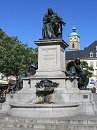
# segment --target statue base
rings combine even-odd
[[[66,104],[69,103],[69,105],[75,103],[79,104],[79,107],[74,108],[74,107],[69,107],[68,114],[74,110],[75,111],[79,109],[80,113],[94,114],[94,109],[92,105],[92,99],[91,92],[87,90],[79,90],[78,87],[77,82],[77,78],[75,79],[71,82],[70,79],[65,76],[65,49],[68,45],[61,39],[49,39],[47,40],[43,40],[35,41],[35,45],[36,43],[38,46],[38,70],[37,70],[35,75],[28,77],[23,79],[23,89],[19,91],[18,91],[14,94],[7,94],[6,97],[6,101],[12,103],[13,101],[16,105],[19,101],[19,104],[32,104],[32,106],[31,107],[35,105],[37,103],[45,103],[44,99],[43,98],[45,97],[37,97],[36,94],[36,89],[35,87],[36,83],[37,83],[44,79],[48,79],[54,82],[59,83],[59,87],[54,89],[54,93],[49,95],[46,98],[45,96],[47,103],[43,105],[47,106],[47,104],[52,103],[53,103],[53,107],[54,105],[56,106],[57,104],[59,108],[57,110],[57,108],[48,108],[47,107],[40,110],[40,105],[38,104],[36,105],[39,105],[36,111],[37,111],[38,114],[45,111],[47,114],[48,109],[49,109],[49,116],[51,113],[51,116],[55,116],[52,112],[52,111],[56,113],[56,117],[58,116],[57,113],[59,111],[63,110],[61,114],[59,114],[60,116],[60,118],[67,108],[66,107],[64,108],[59,107],[61,103],[62,104]],[[30,116],[32,110],[33,115],[35,113],[34,110],[36,109],[30,110],[32,109],[30,108],[26,108],[29,106],[25,106],[24,108],[18,107],[19,113],[24,112],[22,114],[26,112],[27,112],[26,115],[29,113]],[[17,107],[15,106],[16,108],[11,108],[10,110],[10,115],[14,115],[15,111],[17,114],[16,109]],[[21,108],[22,111],[20,112],[20,108]],[[12,111],[13,114],[11,114]],[[66,114],[63,115],[66,116]],[[71,115],[70,113],[69,117]]]
[[[11,104],[13,103],[10,104],[11,108],[8,112],[8,115],[22,117],[39,117],[37,118],[41,117],[43,118],[52,117],[63,117],[74,116],[79,115],[79,105],[76,103],[59,104],[30,104],[32,103],[28,104]]]

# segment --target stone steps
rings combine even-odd
[[[97,94],[95,92],[93,95],[93,101],[96,102],[97,102]]]
[[[43,129],[38,129],[26,128],[0,128],[0,130],[41,130]]]
[[[87,120],[84,118],[85,119],[80,119],[80,120],[76,118],[77,119],[72,119],[75,117],[71,117],[71,121],[70,118],[70,117],[66,119],[67,118],[27,118],[11,117],[0,117],[0,130],[96,130],[97,128],[97,120]]]
[[[58,123],[55,127],[51,127],[47,126],[49,127],[43,127],[45,128],[38,126],[38,128],[31,128],[17,127],[1,127],[0,130],[97,130],[97,125],[92,125],[94,124],[88,125],[79,125],[81,124],[77,125],[79,124],[71,125],[58,125]]]

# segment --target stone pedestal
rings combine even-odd
[[[76,77],[75,79],[71,80],[70,78],[66,77],[65,81],[66,79],[66,86],[68,93],[79,93],[80,91],[80,89],[78,87],[78,78]]]
[[[65,86],[66,82],[65,84],[65,77],[66,79],[65,72],[66,69],[65,64],[65,49],[68,45],[64,40],[60,39],[50,39],[52,40],[48,39],[50,40],[41,40],[35,41],[35,44],[38,45],[38,70],[37,70],[35,75],[31,76],[28,78],[24,78],[23,81],[23,89],[19,92],[25,93],[29,92],[30,93],[35,93],[36,89],[35,87],[36,83],[41,81],[43,79],[48,79],[54,82],[60,83],[59,84],[59,86],[58,91],[67,92],[67,90]],[[28,84],[29,82],[30,80],[30,84]]]
[[[65,70],[65,61],[64,63],[65,59],[65,48],[69,45],[66,42],[61,39],[50,39],[52,40],[48,39],[50,40],[43,40],[35,41],[35,44],[38,45],[38,70],[36,72],[35,77],[41,77],[46,78],[47,76],[47,78],[51,77],[49,78],[54,77],[55,79],[55,77],[59,78],[62,77],[62,78],[66,75],[64,74]]]
[[[52,115],[49,116],[53,117],[51,116],[58,116],[56,111],[55,114],[55,115],[54,114],[55,109],[59,111],[60,110],[60,104],[68,104],[69,102],[70,108],[68,105],[68,109],[63,105],[62,111],[67,111],[67,112],[70,116],[70,111],[72,111],[73,115],[75,115],[77,111],[77,109],[80,110],[80,113],[87,113],[88,111],[88,107],[86,106],[89,106],[89,113],[90,113],[94,114],[91,97],[91,92],[87,90],[88,91],[80,90],[78,88],[78,83],[77,78],[72,81],[70,81],[70,79],[65,76],[65,53],[65,49],[68,45],[66,42],[61,39],[51,39],[47,40],[41,40],[35,41],[35,44],[38,45],[38,70],[37,70],[35,75],[28,77],[23,79],[23,89],[20,91],[19,91],[14,94],[9,94],[5,97],[7,97],[6,101],[9,102],[16,102],[14,108],[10,110],[10,115],[14,115],[15,114],[11,114],[15,112],[17,107],[17,103],[19,104],[24,104],[24,106],[22,105],[18,108],[18,111],[15,116],[18,116],[18,112],[19,114],[21,113],[21,109],[19,108],[23,107],[23,113],[20,115],[23,116],[25,112],[27,116],[28,115],[31,106],[31,111],[32,113],[34,110],[33,104],[37,103],[37,100],[41,102],[43,100],[40,96],[40,98],[37,98],[36,94],[36,90],[35,86],[37,82],[39,82],[44,79],[48,79],[54,82],[59,83],[59,87],[54,89],[54,93],[50,94],[47,98],[49,99],[47,99],[50,103],[57,104],[58,109],[54,107],[56,107],[56,105],[52,108],[49,103],[44,104],[41,109],[42,112],[48,111],[46,107],[44,110],[43,106],[47,106],[47,104],[49,105],[50,109]],[[40,112],[40,105],[36,105],[35,107],[35,111],[36,110],[37,107],[37,113]],[[74,108],[75,110],[72,109],[73,106],[72,105],[73,103],[77,103],[78,106]],[[62,116],[62,113],[60,113],[59,116],[60,117]],[[28,103],[28,107],[26,110],[25,107],[26,105],[26,108]],[[43,115],[44,118],[47,115]],[[65,112],[63,115],[64,116],[65,116]],[[77,115],[79,113],[78,111]]]

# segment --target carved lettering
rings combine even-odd
[[[45,62],[45,64],[49,65],[47,66],[54,64],[52,65],[56,64],[56,49],[50,49],[49,50],[45,50],[43,51],[43,55],[42,59],[43,57],[43,62]]]

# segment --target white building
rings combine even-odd
[[[77,58],[80,58],[81,61],[85,61],[89,64],[88,65],[93,67],[93,72],[92,72],[93,74],[91,78],[88,80],[90,80],[89,87],[93,87],[96,86],[97,88],[97,41],[94,41],[92,44],[87,47],[83,49],[85,50],[80,50],[80,38],[77,33],[76,30],[75,26],[74,28],[73,26],[72,32],[69,37],[69,51],[66,52],[66,60],[68,61],[73,60]]]

